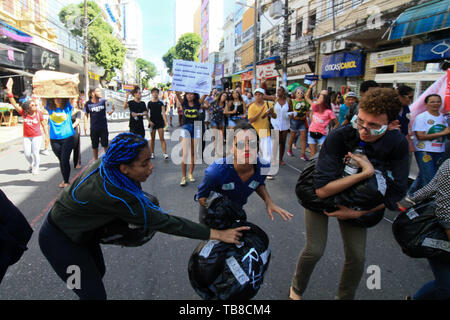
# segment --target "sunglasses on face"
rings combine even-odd
[[[237,149],[240,150],[244,150],[245,148],[246,142],[242,141],[237,141],[236,144]],[[256,149],[258,144],[257,140],[252,140],[248,142],[248,144],[250,149]]]
[[[363,129],[368,133],[373,136],[378,136],[384,134],[387,130],[388,126],[387,125],[373,124],[369,124],[368,126],[364,126],[364,121],[361,119],[356,115],[352,118],[351,122],[354,129],[358,129],[359,130]]]

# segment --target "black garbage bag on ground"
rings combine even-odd
[[[388,182],[386,172],[379,170],[375,170],[375,174],[370,178],[360,182],[357,184],[335,196],[335,203],[338,205],[342,205],[357,210],[369,210],[378,206],[384,203],[384,198],[386,193]],[[371,212],[358,218],[345,220],[359,227],[368,228],[372,227],[379,223],[384,218],[384,209],[372,212]]]
[[[215,229],[222,230],[228,229],[234,222],[239,221],[246,221],[247,219],[245,211],[238,205],[234,203],[227,197],[215,192],[212,192],[206,201],[206,206],[207,208],[206,213],[203,218],[203,222],[210,227]]]
[[[256,225],[248,222],[241,221],[233,224],[230,228],[236,228],[242,226],[250,226],[251,230],[243,232],[243,237],[241,237],[241,245],[229,244],[217,241],[203,241],[194,251],[189,261],[188,268],[189,278],[192,286],[197,293],[205,300],[247,300],[252,298],[256,295],[262,284],[264,275],[269,265],[271,254],[269,247],[269,239],[266,233]]]
[[[418,204],[402,213],[397,216],[392,226],[393,233],[396,240],[405,254],[413,258],[426,258],[435,259],[445,263],[450,264],[450,242],[444,229],[439,223],[435,213],[436,206],[434,200],[428,200]]]
[[[313,177],[318,156],[318,154],[315,155],[305,167],[301,173],[297,182],[296,186],[295,191],[298,201],[303,207],[316,212],[333,212],[337,210],[337,209],[334,203],[334,197],[329,197],[325,199],[320,199],[317,195],[315,190],[314,181],[314,177]]]
[[[100,228],[95,231],[95,238],[99,243],[104,244],[118,245],[125,247],[136,247],[141,246],[151,240],[155,234],[156,231],[140,226],[132,225],[120,219],[116,219],[107,225]],[[147,197],[154,205],[159,206],[159,202],[157,198],[145,192],[144,193]]]

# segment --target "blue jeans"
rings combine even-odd
[[[408,192],[409,195],[413,195],[416,191],[422,188],[428,184],[432,180],[438,169],[438,164],[439,160],[443,157],[443,153],[431,152],[420,151],[416,151],[415,156],[418,166],[419,172],[417,177],[411,186]]]
[[[430,266],[435,278],[436,279],[426,284],[419,289],[413,297],[414,300],[446,300],[450,299],[450,265],[442,263],[432,259],[428,259]]]

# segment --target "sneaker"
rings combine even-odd
[[[151,154],[151,159],[155,159],[154,153]]]
[[[274,177],[272,175],[268,175],[266,179],[269,180],[274,180]]]
[[[190,174],[189,177],[189,181],[191,182],[195,182],[196,181],[194,177],[192,177],[194,176]]]
[[[49,155],[50,153],[48,149],[46,149],[42,151],[42,154],[45,155]]]
[[[287,155],[292,157],[293,155],[292,150],[289,150],[287,153]]]
[[[187,177],[182,177],[180,184],[180,186],[186,186],[187,183],[186,178]]]
[[[168,154],[163,154],[164,160],[168,160],[169,158]]]
[[[297,149],[297,146],[295,144],[291,147],[293,147],[293,149]]]
[[[307,155],[302,155],[300,158],[305,161],[309,161],[309,159],[305,156]]]

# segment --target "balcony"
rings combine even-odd
[[[289,43],[288,56],[288,58],[294,58],[308,52],[313,52],[315,51],[315,47],[312,35],[308,35],[302,37],[297,40],[293,41]]]

